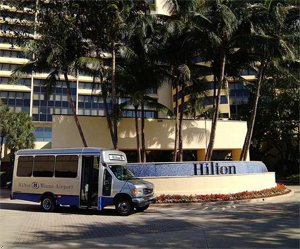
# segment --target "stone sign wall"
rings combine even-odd
[[[184,176],[207,175],[229,175],[240,174],[263,173],[268,172],[265,164],[259,161],[248,161],[244,162],[238,161],[213,161],[211,162],[191,162],[169,163],[132,163],[128,164],[128,169],[133,172],[136,177],[145,177],[168,176]]]

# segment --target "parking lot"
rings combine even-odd
[[[121,217],[116,215],[113,209],[107,209],[102,212],[90,210],[78,210],[62,207],[53,213],[47,213],[40,211],[39,204],[17,200],[8,199],[9,192],[1,189],[0,210],[0,248],[115,248],[242,248],[299,248],[300,231],[299,226],[299,208],[300,186],[290,186],[294,191],[294,195],[284,196],[257,202],[234,204],[219,204],[213,203],[163,206],[155,205],[142,213],[135,213],[128,217]]]

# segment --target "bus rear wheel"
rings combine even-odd
[[[53,197],[47,195],[47,196],[42,197],[41,202],[41,209],[46,212],[50,212],[54,211],[54,210],[56,206],[56,205],[55,201]]]

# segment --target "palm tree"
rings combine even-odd
[[[174,124],[175,127],[174,132],[174,144],[173,161],[182,160],[182,123],[185,106],[185,93],[187,85],[193,81],[190,82],[191,74],[194,78],[195,74],[191,69],[194,63],[193,59],[199,55],[199,49],[195,46],[196,44],[192,37],[191,29],[192,31],[191,23],[186,15],[180,15],[179,13],[167,19],[167,21],[162,20],[166,29],[164,32],[167,39],[160,50],[161,60],[164,64],[168,66],[168,77],[172,83],[172,86],[175,91]],[[179,99],[181,99],[181,104],[179,107]]]
[[[33,60],[24,66],[22,66],[16,70],[27,73],[36,72],[50,72],[46,81],[45,82],[46,96],[50,93],[55,86],[56,82],[60,79],[60,75],[62,75],[66,84],[69,104],[72,110],[73,117],[84,147],[87,147],[87,143],[85,138],[77,115],[76,114],[76,110],[72,96],[69,78],[68,75],[73,74],[76,76],[79,58],[85,54],[85,43],[82,38],[76,12],[76,4],[58,1],[46,3],[41,2],[39,5],[38,20],[39,22],[36,28],[37,34],[42,34],[41,36],[25,44],[27,54],[32,54]]]
[[[172,112],[165,106],[157,102],[157,99],[147,96],[147,88],[142,89],[139,82],[138,87],[134,87],[131,81],[124,81],[123,83],[124,78],[118,77],[120,79],[119,83],[124,86],[124,97],[129,98],[129,100],[125,101],[120,105],[121,109],[128,108],[132,105],[134,109],[135,127],[136,132],[137,154],[137,162],[147,162],[146,156],[145,133],[144,129],[145,125],[145,117],[144,113],[145,111],[145,107],[149,107],[152,110],[163,112],[170,116],[172,115]],[[141,128],[139,125],[139,120],[140,118]],[[118,69],[116,74],[119,75]]]
[[[21,112],[19,113],[11,112],[8,116],[8,128],[6,136],[5,135],[6,142],[5,142],[8,149],[10,149],[11,160],[11,164],[13,165],[15,153],[18,150],[23,149],[34,148],[34,143],[35,139],[34,134],[34,125],[33,125],[31,117],[26,113]]]
[[[183,116],[185,108],[185,104],[186,88],[187,82],[190,81],[191,76],[191,72],[188,66],[184,64],[182,65],[181,65],[177,68],[178,72],[178,76],[177,76],[179,84],[181,87],[181,95],[180,100],[181,98],[181,104],[179,110],[179,122],[175,122],[178,123],[178,128],[176,127],[178,130],[178,160],[181,161],[183,160],[183,151],[182,132],[182,128]],[[178,85],[176,88],[176,97],[178,97]],[[178,102],[177,105],[178,107]]]
[[[117,58],[122,64],[122,57],[129,58],[138,51],[132,51],[128,44],[133,42],[131,38],[141,36],[144,30],[144,24],[151,18],[148,14],[149,6],[146,2],[140,1],[136,2],[116,0],[112,1],[85,1],[82,16],[84,16],[83,22],[83,26],[89,27],[84,29],[83,36],[87,38],[91,54],[96,54],[95,58],[84,58],[85,64],[94,64],[99,70],[98,76],[102,87],[102,93],[107,121],[110,132],[113,145],[116,149],[118,146],[118,122],[120,118],[120,110],[118,101],[119,95],[119,79],[116,80],[116,68],[119,68],[116,62]],[[111,61],[109,69],[103,62],[109,60]],[[141,23],[143,27],[141,29]]]
[[[175,120],[173,161],[182,160],[182,122],[185,103],[185,90],[187,82],[190,77],[190,67],[192,66],[191,59],[199,55],[199,47],[196,47],[195,41],[193,38],[193,25],[191,21],[191,13],[200,8],[200,1],[192,1],[170,0],[168,2],[172,16],[168,20],[165,25],[168,32],[165,32],[169,35],[163,53],[166,56],[162,59],[170,66],[170,75],[172,79],[172,86],[175,91],[175,103],[174,112]],[[179,109],[179,98],[181,99],[181,104]],[[179,97],[180,93],[181,97]]]
[[[202,28],[199,32],[201,36],[207,36],[209,43],[207,44],[210,51],[206,54],[206,59],[212,62],[212,69],[215,79],[217,79],[217,84],[215,84],[217,88],[214,104],[215,108],[213,113],[211,131],[207,151],[205,157],[207,161],[211,160],[214,145],[217,123],[219,115],[219,110],[221,91],[222,87],[225,83],[225,73],[226,59],[233,48],[238,30],[240,20],[235,8],[231,4],[224,1],[208,1],[204,12],[205,18],[201,15],[195,15],[194,19],[197,29]]]
[[[248,128],[241,154],[240,160],[246,160],[252,137],[257,111],[257,109],[260,93],[261,86],[265,78],[266,72],[271,63],[278,61],[294,60],[296,50],[293,45],[296,39],[297,31],[299,35],[299,6],[297,7],[289,3],[284,3],[281,1],[271,1],[267,3],[258,3],[249,7],[252,12],[249,21],[252,25],[252,32],[249,37],[248,40],[249,53],[253,53],[256,59],[258,65],[258,69],[256,87],[251,115],[248,125]]]
[[[122,107],[130,105],[134,106],[136,132],[138,159],[139,162],[146,162],[145,134],[144,130],[145,124],[145,106],[149,107],[153,109],[167,113],[167,115],[172,115],[170,110],[162,104],[158,103],[156,99],[151,97],[146,93],[151,89],[156,88],[163,82],[163,70],[149,59],[149,55],[142,49],[137,49],[138,45],[135,43],[136,48],[137,56],[130,59],[125,59],[117,68],[117,73],[118,81],[123,93],[124,97],[129,97],[129,101],[125,101],[122,105]],[[140,132],[138,118],[141,117],[141,130]],[[141,136],[141,144],[140,141],[140,134]]]
[[[91,53],[96,53],[98,61],[102,63],[105,56],[107,61],[110,58],[111,64],[109,68],[109,72],[107,75],[107,82],[110,86],[107,84],[102,87],[104,103],[105,105],[107,120],[114,148],[117,149],[118,145],[118,123],[120,116],[118,99],[119,95],[116,77],[116,61],[120,52],[125,45],[124,40],[126,32],[127,20],[131,9],[133,5],[132,1],[112,0],[113,1],[105,0],[101,1],[82,1],[79,4],[83,5],[81,16],[85,16],[82,19],[83,36],[87,39]],[[101,84],[103,81],[103,67],[99,67],[102,71],[99,72]],[[109,96],[111,100],[111,109],[107,101]]]
[[[0,167],[1,165],[2,149],[5,137],[7,136],[8,131],[9,127],[8,124],[10,113],[10,111],[8,107],[2,104],[1,100],[0,102]]]
[[[123,104],[129,104],[133,105],[135,112],[135,121],[137,138],[138,160],[144,162],[146,161],[145,130],[145,107],[149,107],[159,111],[165,112],[169,115],[171,115],[170,110],[152,98],[147,93],[149,90],[158,88],[164,81],[165,77],[165,66],[161,64],[159,53],[158,54],[161,38],[160,25],[155,15],[148,15],[149,4],[142,2],[136,2],[132,8],[128,18],[127,29],[126,46],[123,46],[122,52],[120,55],[120,62],[117,68],[117,75],[118,81],[125,95],[131,99]],[[139,131],[138,115],[141,119],[141,131]],[[141,142],[140,144],[139,136],[141,136]]]
[[[202,61],[206,61],[211,63],[211,73],[214,78],[214,101],[213,105],[214,109],[209,143],[206,154],[205,160],[211,160],[214,145],[217,123],[219,115],[219,110],[221,91],[226,81],[226,71],[230,68],[227,68],[228,58],[238,51],[237,41],[242,39],[240,33],[245,29],[243,19],[248,17],[247,13],[244,7],[248,4],[241,1],[227,1],[223,0],[207,1],[191,1],[173,0],[174,11],[175,15],[180,15],[187,19],[191,24],[191,34],[193,42],[198,43],[198,48],[201,52]]]

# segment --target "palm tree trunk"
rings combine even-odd
[[[177,161],[178,149],[177,151],[178,139],[178,80],[176,80],[175,87],[175,97],[176,95],[175,100],[175,131],[174,146],[173,161],[175,162]]]
[[[4,139],[4,137],[5,136],[1,135],[0,146],[0,170],[1,170],[2,156],[2,150]]]
[[[106,84],[104,82],[104,78],[102,68],[100,65],[99,75],[100,81],[102,85],[101,86],[102,96],[104,105],[104,109],[105,115],[109,129],[110,134],[112,143],[115,148],[113,141],[114,141],[114,135],[112,126],[112,122],[111,117],[109,111],[107,100],[108,91],[107,88]],[[99,60],[101,61],[101,56]]]
[[[105,86],[103,84],[102,87],[102,93],[104,105],[104,110],[107,122],[109,129],[110,134],[112,143],[115,148],[114,143],[114,135],[113,131],[112,122],[109,111],[107,100],[107,90]]]
[[[147,160],[146,150],[145,141],[145,112],[144,108],[145,106],[144,100],[142,100],[141,105],[141,132],[142,148],[142,162],[146,162]]]
[[[10,172],[8,173],[12,173],[13,171],[14,163],[15,159],[15,155],[16,149],[11,148],[10,153],[10,163],[11,167],[10,168]]]
[[[76,109],[73,101],[72,96],[70,85],[70,83],[68,79],[67,73],[64,73],[64,76],[67,87],[67,93],[70,106],[71,106],[72,112],[74,119],[76,125],[78,130],[84,147],[87,147],[87,143],[82,130],[80,123],[78,119],[78,117],[76,113]]]
[[[214,111],[211,128],[211,130],[209,142],[205,158],[206,161],[210,161],[211,159],[214,145],[216,130],[219,113],[219,108],[222,85],[222,83],[224,79],[225,68],[226,58],[225,52],[223,49],[220,54],[220,63],[221,61],[220,68],[219,78],[218,80],[219,82],[217,96],[216,101],[216,105]]]
[[[216,92],[217,88],[216,81],[216,76],[214,73],[213,78],[213,88],[214,86],[213,91],[213,100],[217,99],[216,98]],[[216,103],[217,102],[213,101],[213,110],[215,110],[215,107]]]
[[[112,74],[111,78],[112,90],[112,119],[113,137],[113,144],[115,149],[119,148],[118,147],[118,124],[117,111],[118,113],[117,104],[116,83],[115,79],[116,67],[116,57],[115,44],[116,43],[112,42]]]
[[[260,96],[260,92],[262,81],[264,77],[265,71],[267,67],[267,62],[261,62],[261,65],[260,65],[258,78],[257,85],[255,93],[255,99],[253,104],[253,108],[252,112],[248,126],[247,132],[245,138],[244,143],[240,157],[241,162],[242,161],[245,161],[247,157],[247,154],[249,150],[253,132],[255,122],[257,111],[258,101]]]
[[[179,118],[179,122],[178,137],[179,148],[178,149],[178,161],[183,161],[183,149],[182,132],[182,124],[183,120],[184,106],[184,101],[185,93],[184,95],[185,90],[185,86],[183,82],[181,92],[181,102]]]
[[[138,105],[136,105],[134,106],[135,116],[135,122],[136,136],[137,148],[138,162],[141,162],[141,152],[140,139],[140,135],[138,121]]]

